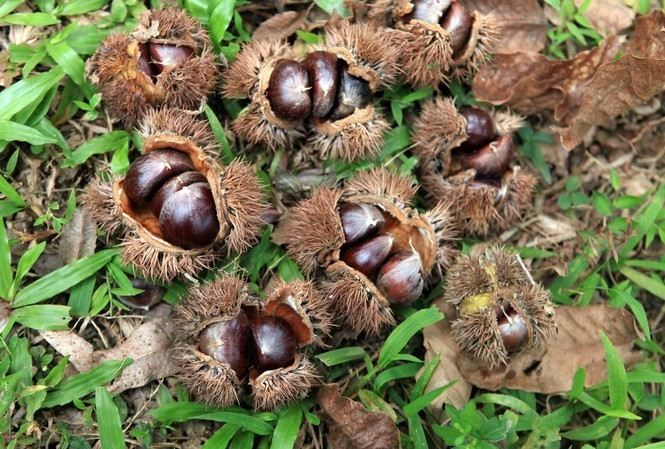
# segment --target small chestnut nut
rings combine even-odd
[[[505,305],[501,307],[497,307],[496,313],[498,329],[503,345],[508,353],[519,351],[528,344],[528,327],[522,316],[509,305]]]
[[[460,145],[459,149],[465,151],[472,150],[490,143],[496,134],[493,120],[490,114],[482,109],[474,108],[466,108],[459,113],[466,119],[466,129],[467,139]]]
[[[203,330],[199,337],[199,351],[211,357],[219,362],[228,363],[240,378],[244,375],[253,362],[254,356],[254,347],[251,327],[246,313],[241,309],[236,317],[229,320],[216,322],[210,325]]]
[[[344,203],[339,208],[339,213],[344,233],[346,247],[376,233],[385,224],[385,219],[381,211],[377,206],[366,203]]]
[[[373,277],[390,254],[393,245],[394,239],[392,235],[386,233],[382,233],[342,252],[341,258],[345,263],[361,272],[368,277]]]
[[[161,186],[172,177],[188,171],[194,170],[193,164],[190,158],[183,152],[173,149],[163,149],[145,153],[132,163],[125,177],[124,188],[127,196],[132,203],[136,205],[140,205],[149,202]]]
[[[450,7],[452,0],[417,0],[413,2],[413,8],[410,14],[410,19],[418,20],[429,23],[438,23],[444,13]]]
[[[312,107],[309,90],[310,86],[307,70],[297,61],[285,59],[280,61],[276,64],[270,77],[267,95],[272,109],[277,116],[285,120],[294,121],[305,119],[310,115]]]
[[[360,78],[352,75],[348,71],[348,64],[341,62],[339,68],[339,76],[340,80],[339,85],[336,103],[328,118],[329,120],[334,121],[340,120],[349,116],[354,113],[356,109],[363,109],[371,102],[372,94],[369,84],[366,80]]]
[[[303,62],[303,64],[308,74],[311,87],[312,105],[312,116],[316,118],[323,118],[329,113],[333,106],[335,101],[338,82],[338,58],[332,53],[324,51],[316,51],[308,55]]]
[[[501,178],[502,175],[507,172],[509,168],[513,150],[513,144],[510,135],[506,134],[501,136],[494,142],[488,144],[463,158],[461,162],[464,169],[475,169],[477,176],[489,178]]]
[[[261,373],[267,371],[286,367],[293,363],[294,358],[296,351],[296,340],[293,331],[285,321],[279,317],[267,315],[263,315],[254,319],[251,324],[251,328],[256,347],[256,367]]]
[[[194,49],[187,46],[178,46],[170,44],[158,43],[150,43],[149,48],[150,56],[154,67],[154,71],[156,74],[160,74],[167,68],[181,64],[193,55]]]
[[[451,47],[453,51],[453,57],[458,56],[462,51],[466,45],[469,39],[473,22],[473,17],[463,5],[457,1],[453,1],[441,22],[441,27],[451,33]]]
[[[377,286],[384,294],[390,303],[394,305],[406,305],[411,303],[421,295],[424,287],[424,280],[422,272],[422,263],[417,253],[409,250],[403,250],[397,252],[391,256],[381,268],[377,277]]]
[[[145,280],[140,278],[131,277],[130,280],[132,287],[136,289],[143,290],[141,293],[133,296],[121,296],[120,299],[123,304],[133,308],[146,310],[163,299],[166,290],[163,287],[152,284]]]

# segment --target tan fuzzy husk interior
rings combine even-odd
[[[190,139],[179,136],[159,134],[148,137],[144,142],[144,153],[156,150],[169,148],[178,150],[187,153],[191,159],[197,171],[205,176],[209,183],[215,203],[218,221],[220,228],[214,243],[205,247],[188,250],[181,248],[163,240],[158,220],[152,213],[149,207],[138,210],[132,206],[124,191],[124,178],[120,178],[113,183],[113,194],[115,207],[122,214],[123,218],[131,228],[135,229],[142,238],[161,251],[186,255],[195,255],[204,253],[218,242],[223,240],[229,234],[229,226],[224,213],[225,207],[219,185],[217,181],[221,168],[206,155],[204,151],[194,144]]]
[[[303,285],[284,284],[273,293],[266,301],[263,310],[265,314],[276,316],[286,321],[294,332],[298,346],[302,347],[313,342],[314,338],[313,325],[307,313],[302,306],[302,295],[306,294],[301,287],[306,287]],[[309,288],[311,292],[311,284]]]

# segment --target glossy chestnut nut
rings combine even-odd
[[[149,48],[151,58],[156,74],[161,74],[166,68],[178,65],[184,62],[194,54],[194,49],[186,46],[178,46],[170,44],[150,43]]]
[[[377,232],[384,225],[385,219],[380,209],[373,205],[366,203],[343,203],[339,209],[339,213],[345,237],[345,246],[349,246]]]
[[[513,146],[513,142],[509,134],[505,134],[495,141],[479,149],[462,160],[462,165],[463,169],[475,169],[478,177],[499,178],[509,169]]]
[[[303,64],[308,74],[311,87],[311,92],[312,106],[311,115],[316,118],[323,118],[328,114],[334,105],[339,76],[338,67],[338,57],[332,53],[324,51],[317,51],[308,55],[303,62]]]
[[[523,318],[518,312],[508,305],[498,306],[496,311],[498,327],[502,342],[507,352],[515,352],[521,350],[528,342],[528,328]]]
[[[469,108],[460,112],[466,121],[466,133],[468,137],[465,142],[460,145],[459,149],[466,151],[472,150],[490,143],[496,134],[492,116],[484,110],[476,108]]]
[[[162,185],[169,179],[186,171],[194,170],[193,163],[186,153],[173,149],[163,149],[151,151],[141,156],[135,161],[131,165],[124,179],[124,189],[128,198],[135,207],[149,202]]]
[[[386,297],[391,304],[396,305],[406,305],[416,300],[422,293],[424,287],[424,283],[422,263],[419,256],[413,251],[407,250],[397,252],[391,257],[387,261],[381,268],[378,275],[376,284],[379,289]]]
[[[445,11],[450,7],[452,0],[415,0],[413,3],[413,8],[410,14],[410,19],[419,20],[431,24],[438,23]]]
[[[188,171],[170,179],[160,188],[154,196],[151,202],[151,209],[155,217],[159,217],[162,208],[165,201],[184,187],[197,183],[208,183],[207,179],[201,174],[195,171]]]
[[[312,108],[312,104],[309,92],[310,86],[307,72],[303,66],[296,61],[284,59],[278,62],[275,66],[269,80],[269,85],[267,93],[267,97],[270,103],[272,109],[276,116],[285,120],[293,121],[305,119],[310,115]]]
[[[219,231],[219,224],[217,218],[215,204],[209,184],[200,182],[183,187],[172,195],[164,202],[159,215],[159,222],[163,237],[167,241],[175,245],[187,249],[205,247],[214,241]]]
[[[242,376],[253,362],[254,348],[252,330],[246,313],[240,309],[240,313],[234,318],[230,320],[217,322],[206,327],[201,333],[199,337],[199,351],[211,357],[215,360],[222,363],[228,363],[238,376]]]
[[[254,319],[251,324],[251,328],[256,348],[256,368],[261,372],[287,367],[292,364],[295,358],[296,348],[296,339],[293,331],[286,321],[278,317],[269,315],[262,315]]]
[[[382,233],[342,252],[341,258],[346,264],[362,273],[367,277],[372,278],[383,264],[390,254],[394,240],[393,236],[386,233]]]
[[[469,39],[473,22],[473,17],[461,3],[455,1],[451,5],[440,24],[442,28],[451,33],[451,47],[453,51],[453,57],[458,56],[464,49]]]
[[[348,71],[348,65],[344,61],[340,61],[339,68],[339,84],[336,104],[328,117],[329,120],[334,121],[340,120],[353,114],[355,110],[364,108],[371,102],[372,94],[368,81],[352,75]]]
[[[124,296],[120,297],[122,303],[133,308],[146,310],[153,305],[161,301],[166,291],[163,287],[152,284],[143,279],[131,277],[130,281],[133,288],[143,290],[141,293],[133,296]]]

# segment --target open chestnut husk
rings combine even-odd
[[[515,143],[511,135],[513,131],[520,127],[522,122],[520,117],[504,112],[492,113],[476,108],[468,108],[458,112],[450,98],[438,98],[424,104],[420,114],[414,121],[413,151],[419,158],[419,177],[431,205],[443,200],[449,206],[459,228],[465,234],[484,236],[490,233],[503,231],[522,218],[532,203],[537,178],[523,171],[515,162]]]
[[[189,298],[177,306],[175,321],[180,332],[179,341],[174,350],[174,358],[181,368],[180,381],[201,401],[223,407],[240,402],[245,384],[250,386],[254,409],[273,410],[305,396],[318,377],[314,368],[304,351],[308,345],[319,345],[330,329],[329,315],[321,294],[315,290],[310,282],[296,281],[289,283],[279,282],[263,301],[253,294],[248,284],[238,277],[224,274],[209,283],[191,290]]]
[[[243,46],[236,59],[224,74],[223,96],[227,98],[248,98],[250,103],[233,122],[233,129],[240,138],[252,145],[264,145],[273,150],[283,147],[289,148],[306,139],[304,152],[317,161],[338,158],[350,161],[373,156],[378,150],[389,127],[383,116],[374,106],[372,101],[374,92],[392,85],[398,73],[396,48],[388,42],[378,28],[365,24],[351,24],[345,21],[326,30],[326,42],[302,58],[288,43],[265,40],[257,40]]]
[[[437,279],[454,258],[455,251],[452,245],[453,231],[447,209],[442,204],[423,214],[411,207],[410,202],[417,190],[412,181],[383,169],[374,169],[369,172],[360,173],[348,181],[342,189],[320,188],[314,191],[312,197],[297,204],[273,234],[274,241],[287,246],[287,252],[307,275],[320,274],[320,288],[330,302],[330,308],[334,317],[357,334],[364,332],[377,335],[382,328],[395,323],[390,306],[408,304],[420,296],[425,283]]]
[[[167,109],[149,112],[143,123],[142,131],[144,138],[143,155],[136,160],[125,175],[110,181],[97,177],[89,184],[84,201],[87,209],[100,228],[111,235],[117,235],[121,241],[121,255],[124,262],[140,270],[145,277],[168,282],[177,277],[195,276],[202,270],[209,269],[231,252],[245,252],[257,239],[263,222],[261,216],[267,206],[263,202],[265,198],[258,177],[250,165],[236,160],[227,165],[221,164],[213,135],[205,122],[198,121],[186,113]]]
[[[370,0],[369,5],[368,18],[375,23],[386,27],[386,37],[400,47],[400,64],[404,71],[404,76],[407,82],[417,87],[437,87],[441,83],[447,83],[451,76],[466,78],[487,58],[497,38],[498,25],[493,15],[483,15],[476,11],[469,10],[463,3],[456,0]]]
[[[215,88],[219,75],[209,36],[198,20],[188,16],[185,11],[174,8],[144,11],[135,28],[130,34],[116,33],[104,39],[100,47],[88,62],[87,71],[92,82],[98,85],[107,110],[113,118],[121,119],[129,128],[145,114],[148,109],[163,106],[186,110],[198,110]]]
[[[446,288],[444,296],[447,301],[456,306],[459,316],[452,324],[453,337],[463,350],[487,364],[489,369],[494,369],[507,364],[511,354],[543,345],[556,334],[556,320],[550,292],[534,281],[521,263],[518,255],[499,246],[493,246],[481,252],[474,251],[469,255],[462,255],[446,274]]]

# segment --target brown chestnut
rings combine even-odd
[[[219,231],[219,224],[217,218],[215,205],[209,183],[196,183],[188,186],[184,186],[164,201],[159,216],[159,222],[163,237],[167,241],[173,244],[187,249],[204,247],[212,243],[215,239]]]
[[[396,305],[406,305],[411,303],[421,295],[424,287],[423,269],[420,257],[414,251],[408,250],[403,250],[395,253],[383,266],[379,272],[376,284],[379,289],[386,297],[391,304]]]
[[[451,5],[440,24],[443,29],[451,32],[451,47],[453,51],[453,57],[458,56],[464,49],[469,39],[473,22],[473,17],[461,3],[455,1]]]
[[[510,135],[506,134],[495,141],[479,149],[462,160],[462,165],[463,169],[475,169],[478,177],[499,178],[509,169],[513,147],[513,143]]]
[[[274,113],[281,119],[293,121],[305,119],[310,115],[312,107],[309,91],[310,87],[307,71],[298,61],[284,59],[278,62],[275,66],[269,80],[269,85],[267,93],[267,97]]]
[[[474,108],[469,108],[459,112],[466,119],[466,128],[467,140],[460,145],[459,149],[466,151],[473,150],[479,147],[486,145],[492,141],[496,134],[493,120],[491,115],[482,109]]]
[[[133,308],[146,310],[153,305],[161,301],[165,293],[165,289],[160,286],[154,285],[141,278],[137,278],[131,277],[130,281],[133,288],[143,290],[141,293],[133,296],[121,296],[120,299],[123,304]]]
[[[219,362],[226,363],[235,371],[238,376],[243,376],[253,361],[254,349],[252,330],[246,313],[240,309],[240,313],[234,318],[230,320],[217,322],[206,327],[201,333],[199,337],[199,351],[211,357]]]
[[[157,192],[151,201],[151,209],[155,217],[159,217],[162,208],[165,201],[184,187],[197,183],[208,183],[207,179],[201,174],[195,171],[188,171],[172,178],[165,183]]]
[[[140,157],[132,163],[124,179],[124,189],[128,198],[134,206],[142,205],[150,201],[159,188],[169,179],[186,171],[194,170],[193,163],[186,153],[173,149],[162,149],[148,152]]]
[[[323,118],[328,114],[334,105],[339,76],[338,69],[338,57],[332,53],[324,51],[317,51],[308,55],[303,62],[303,64],[308,74],[311,87],[312,110],[311,113],[314,118]]]
[[[336,104],[330,114],[327,118],[332,121],[340,120],[353,114],[355,110],[364,108],[371,102],[372,94],[368,81],[352,75],[348,71],[348,65],[345,61],[340,61],[339,68],[339,84]]]
[[[156,75],[162,73],[166,68],[175,66],[180,64],[187,60],[194,52],[193,48],[185,46],[178,46],[170,44],[150,43],[149,48],[151,58]]]
[[[393,235],[386,233],[382,233],[342,252],[341,258],[346,264],[359,271],[369,278],[373,277],[390,254],[394,240]]]
[[[294,361],[296,350],[296,339],[293,331],[286,321],[278,317],[270,315],[262,315],[254,319],[251,324],[251,328],[256,346],[256,368],[261,372],[287,367]]]
[[[339,213],[345,237],[345,246],[349,246],[377,232],[384,225],[385,219],[380,209],[373,205],[366,203],[343,203],[339,209]]]
[[[498,306],[496,311],[498,327],[502,342],[507,352],[516,352],[523,348],[528,342],[528,328],[526,323],[521,315],[509,305]]]
[[[413,10],[411,11],[410,18],[432,24],[438,23],[443,14],[450,6],[452,0],[413,0]]]
[[[150,51],[148,43],[139,43],[139,65],[142,72],[143,72],[152,78],[154,78],[156,74],[152,64],[151,63]]]

